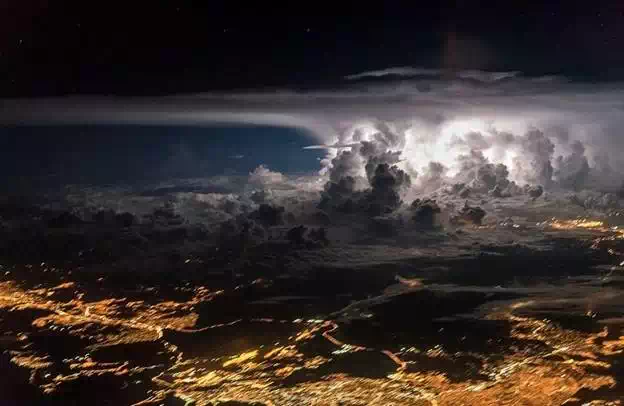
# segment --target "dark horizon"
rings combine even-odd
[[[284,88],[298,89],[332,87],[340,84],[346,75],[398,66],[410,66],[450,70],[519,71],[531,76],[558,75],[582,81],[621,81],[624,77],[624,23],[624,6],[614,1],[579,2],[561,1],[527,5],[523,2],[444,2],[440,5],[397,7],[382,5],[376,8],[305,6],[303,12],[294,13],[292,7],[266,6],[237,7],[220,1],[201,6],[186,1],[164,5],[138,3],[102,6],[71,1],[55,5],[42,1],[31,1],[0,5],[0,98],[20,98],[76,95],[106,95],[149,96],[236,90]]]

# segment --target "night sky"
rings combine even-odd
[[[266,126],[161,126],[139,125],[51,125],[45,126],[16,126],[0,127],[0,179],[4,186],[16,190],[46,188],[54,188],[68,184],[126,184],[153,183],[165,180],[202,177],[223,174],[245,176],[261,164],[269,165],[271,170],[295,173],[312,173],[319,169],[318,159],[324,154],[322,150],[306,150],[302,148],[315,142],[309,135],[295,129]]]
[[[369,6],[356,2],[328,7],[319,3],[297,3],[287,6],[258,3],[251,5],[228,1],[105,2],[20,0],[0,3],[0,110],[4,99],[79,96],[156,96],[213,92],[336,89],[345,84],[345,76],[368,71],[404,66],[437,69],[447,72],[468,70],[497,71],[520,71],[527,76],[558,75],[577,81],[620,81],[624,76],[624,5],[618,1],[552,1],[540,3],[520,1],[384,2]],[[321,152],[302,151],[300,147],[316,143],[301,131],[276,127],[216,126],[125,126],[12,126],[0,128],[2,177],[30,184],[35,179],[61,179],[65,182],[110,182],[146,179],[153,175],[183,177],[231,173],[246,174],[260,163],[284,172],[310,172],[316,170]],[[191,151],[192,159],[184,159],[186,151]]]
[[[293,3],[289,6],[259,2],[252,5],[230,1],[104,2],[19,0],[0,4],[0,97],[54,96],[72,94],[154,95],[238,89],[282,87],[297,88],[333,86],[348,74],[396,66],[415,66],[452,69],[519,70],[529,74],[562,74],[568,77],[591,81],[621,79],[624,75],[624,4],[618,1],[551,1],[545,2],[503,1],[381,2],[368,6],[358,2],[327,6],[320,3]]]

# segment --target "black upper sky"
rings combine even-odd
[[[277,3],[255,2],[250,5],[235,1],[129,1],[121,2],[16,0],[0,2],[0,97],[30,97],[84,94],[150,95],[273,87],[303,88],[335,85],[345,75],[370,70],[409,65],[422,67],[456,69],[519,70],[531,75],[560,74],[584,80],[620,80],[624,74],[624,1],[471,1],[343,3],[329,7],[320,3],[292,2],[287,7]]]

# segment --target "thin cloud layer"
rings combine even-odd
[[[357,80],[369,78],[397,77],[410,78],[416,77],[449,78],[454,78],[474,80],[481,82],[489,83],[507,79],[514,78],[522,73],[519,71],[499,72],[495,71],[469,70],[454,71],[428,68],[410,67],[402,67],[390,68],[379,70],[370,71],[344,76],[348,80]]]

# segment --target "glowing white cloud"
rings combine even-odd
[[[624,123],[624,91],[620,85],[584,85],[549,79],[524,77],[515,72],[458,72],[449,78],[437,76],[440,71],[415,68],[392,68],[365,75],[381,77],[386,75],[425,76],[424,80],[406,80],[398,84],[380,84],[366,86],[356,83],[340,89],[297,92],[287,91],[221,94],[209,94],[143,99],[88,99],[76,98],[29,101],[23,100],[5,100],[0,102],[0,123],[56,122],[206,125],[217,123],[271,125],[304,129],[328,150],[327,158],[320,163],[326,168],[341,150],[351,150],[354,144],[370,140],[376,134],[375,123],[390,125],[403,139],[402,145],[389,145],[389,149],[402,151],[400,166],[415,173],[432,162],[440,162],[449,168],[449,176],[458,172],[454,160],[463,148],[452,147],[455,136],[468,145],[476,141],[467,134],[479,132],[492,146],[481,151],[487,160],[512,166],[522,153],[518,143],[504,141],[508,134],[518,137],[534,127],[546,132],[559,127],[567,134],[567,140],[548,134],[555,146],[554,156],[569,154],[569,142],[577,140],[583,142],[589,163],[597,167],[606,161],[611,169],[624,166],[624,140],[619,136]],[[350,76],[353,80],[364,74]]]

